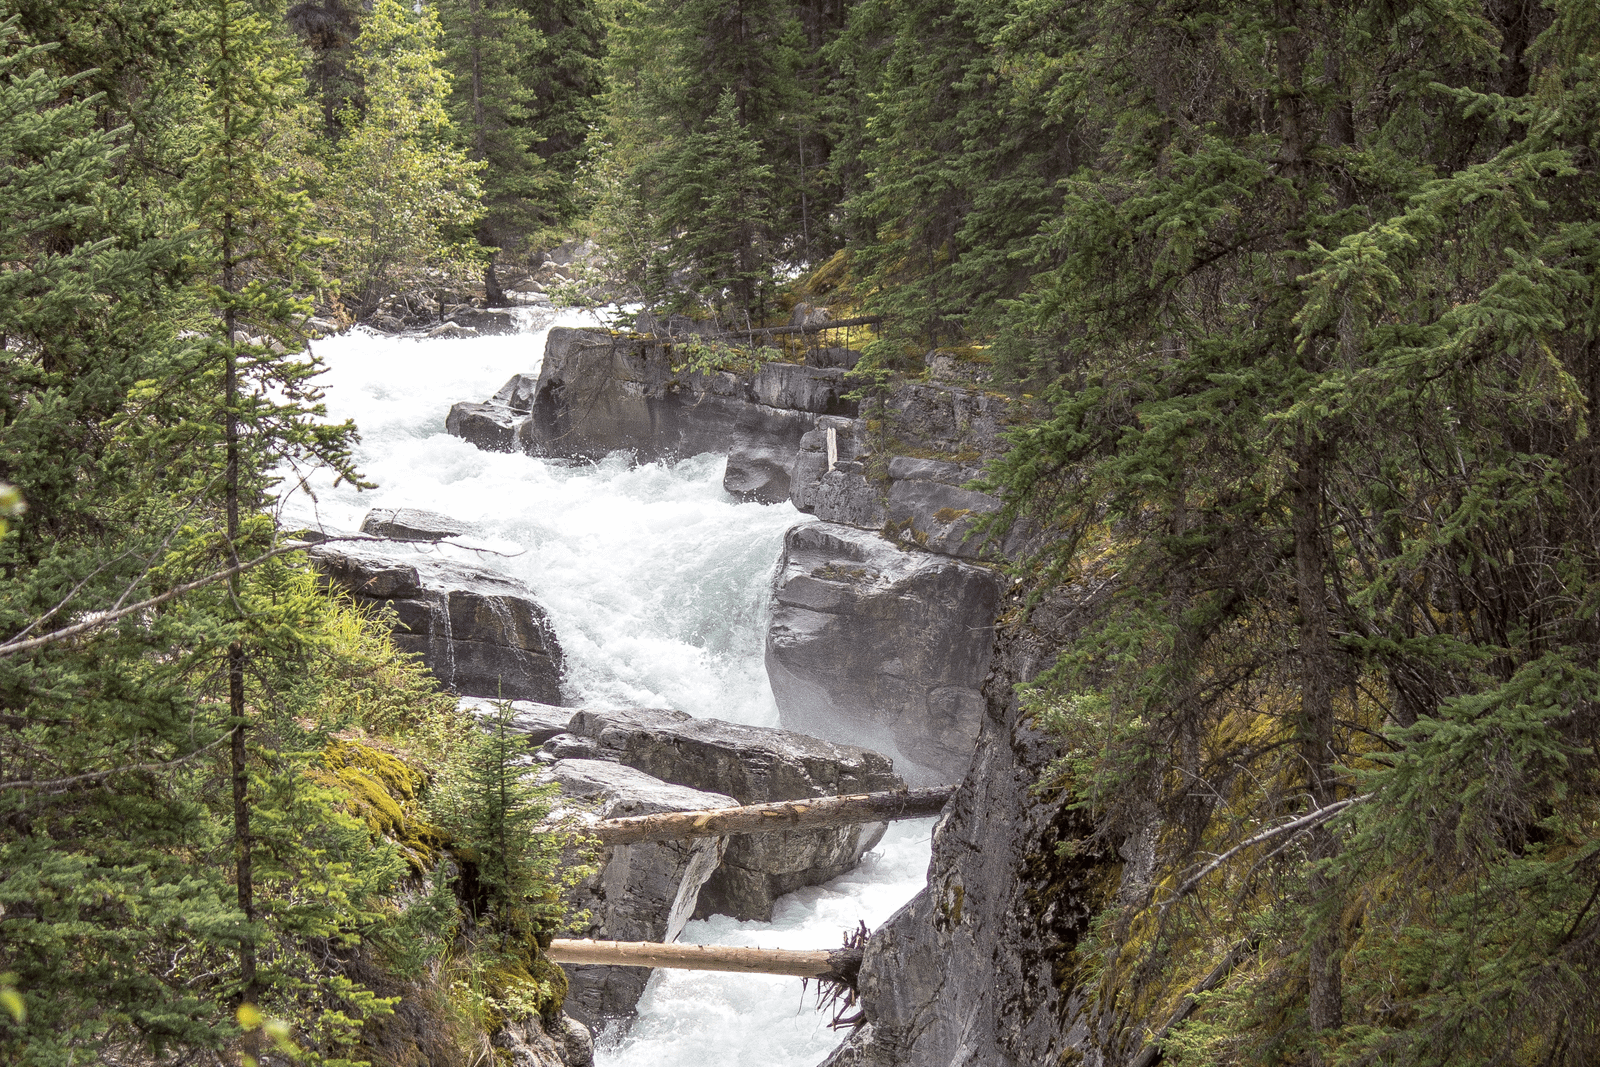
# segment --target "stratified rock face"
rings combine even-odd
[[[597,860],[597,872],[569,893],[568,901],[574,909],[588,909],[592,920],[579,936],[603,940],[671,942],[694,913],[701,888],[723,855],[723,838],[703,838],[688,842],[646,842],[605,848]],[[670,784],[635,769],[610,761],[563,759],[550,764],[540,776],[559,785],[565,806],[551,814],[558,818],[575,805],[581,805],[587,818],[598,819],[732,806],[737,802],[727,795]],[[632,1013],[650,974],[648,968],[564,964],[570,983],[564,1009],[585,1024]]]
[[[923,768],[923,777],[955,782],[965,770],[982,717],[981,683],[989,667],[1000,582],[990,570],[922,552],[903,551],[876,534],[830,522],[792,528],[786,537],[766,644],[766,667],[784,726],[823,736],[882,736],[881,744]]]
[[[1081,839],[1090,829],[1083,814],[1066,809],[1059,796],[1033,790],[1058,749],[1021,717],[1013,686],[1036,675],[1071,638],[1104,594],[1101,590],[1071,589],[1034,609],[1025,630],[1001,637],[995,668],[984,684],[986,712],[971,766],[934,834],[929,885],[869,938],[860,978],[866,1024],[826,1061],[825,1067],[1018,1067],[1025,1064],[1102,1063],[1085,1030],[1083,997],[1071,987],[1073,949],[1086,931],[1116,855],[1100,850],[1060,857],[1057,845]]]
[[[368,544],[356,546],[336,542],[319,545],[310,552],[313,564],[332,582],[346,590],[357,604],[388,606],[394,613],[393,641],[401,650],[420,653],[425,664],[444,685],[464,695],[531,700],[552,705],[560,700],[561,652],[543,612],[525,587],[511,579],[455,565],[395,544],[393,551]]]
[[[545,752],[574,751],[572,738],[591,741],[596,758],[615,760],[664,780],[730,795],[743,804],[890,790],[905,787],[889,760],[875,752],[782,730],[693,718],[678,711],[633,709],[624,711],[578,711],[569,722],[570,735],[547,742]],[[719,867],[700,892],[696,915],[724,914],[743,919],[769,919],[776,898],[799,888],[820,884],[849,871],[882,836],[883,824],[731,836]]]
[[[1013,533],[997,546],[972,533],[978,519],[1001,508],[998,498],[961,487],[983,476],[983,462],[1000,451],[1001,402],[983,393],[948,386],[911,383],[900,386],[884,407],[894,449],[918,451],[923,457],[900,454],[878,457],[875,471],[869,470],[877,444],[865,418],[819,418],[815,429],[803,436],[791,468],[790,493],[795,507],[826,521],[886,532],[909,547],[965,559],[1014,557],[1026,547],[1023,533]],[[827,453],[828,430],[834,431],[835,461],[830,469]]]
[[[533,455],[595,459],[618,450],[631,451],[642,460],[687,456],[709,451],[729,454],[730,464],[724,487],[743,498],[774,504],[788,498],[788,476],[800,438],[822,414],[854,414],[854,403],[846,400],[843,368],[767,363],[751,378],[725,372],[675,374],[669,347],[646,338],[589,330],[555,329],[550,332],[541,373],[530,402],[531,416],[516,430],[519,445]],[[457,421],[466,435],[466,411]]]

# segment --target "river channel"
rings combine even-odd
[[[722,489],[723,457],[710,454],[639,466],[620,453],[593,464],[485,452],[443,431],[451,403],[488,397],[516,372],[537,374],[549,328],[596,324],[588,314],[528,312],[523,333],[498,337],[419,339],[384,336],[358,330],[316,342],[331,418],[353,418],[362,432],[358,465],[378,489],[361,491],[316,475],[284,492],[279,505],[283,525],[353,531],[373,507],[414,507],[476,523],[475,549],[439,546],[441,554],[524,581],[547,612],[565,656],[564,699],[575,707],[673,707],[694,715],[756,725],[779,725],[763,662],[763,638],[772,580],[786,529],[811,519],[788,504],[739,503]],[[840,1040],[796,978],[657,971],[630,1026],[612,1025],[598,1033],[598,1067],[815,1067]],[[690,923],[681,940],[709,944],[829,949],[860,922],[876,927],[920,889],[926,877],[932,820],[896,825],[854,872],[779,900],[770,924],[718,917]]]

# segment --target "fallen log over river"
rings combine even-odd
[[[805,828],[818,828],[919,818],[938,814],[953,792],[953,787],[836,796],[697,811],[660,813],[601,821],[585,832],[606,846],[687,838]]]
[[[589,964],[773,974],[827,980],[854,988],[862,959],[862,947],[843,947],[831,950],[795,950],[632,942],[554,939],[546,953],[551,962],[572,964]]]

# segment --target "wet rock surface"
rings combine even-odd
[[[965,771],[983,716],[982,682],[988,670],[1001,581],[987,569],[924,552],[905,551],[876,534],[839,524],[817,523],[793,528],[786,536],[766,643],[766,665],[782,721],[788,727],[821,736],[869,736],[875,745],[915,763],[928,781],[956,782]]]
[[[330,541],[310,550],[311,562],[330,582],[346,591],[357,605],[390,609],[393,640],[401,650],[418,653],[443,685],[463,695],[532,700],[552,705],[560,700],[561,650],[542,610],[525,587],[511,579],[447,562],[399,542],[353,544]]]
[[[741,805],[903,788],[904,784],[887,758],[868,750],[782,730],[699,719],[671,710],[633,709],[622,711],[581,710],[573,715],[567,734],[546,743],[546,753],[579,751],[584,740],[598,759],[613,760],[664,780],[733,796]],[[720,865],[701,890],[694,915],[726,914],[742,919],[769,919],[776,898],[801,887],[821,884],[852,869],[883,835],[882,823],[858,826],[731,836]]]
[[[675,939],[694,912],[702,886],[722,857],[725,842],[720,838],[703,838],[690,841],[648,842],[604,848],[596,859],[597,872],[569,892],[572,909],[588,909],[592,920],[577,936],[605,940],[670,942]],[[560,786],[564,806],[551,813],[557,819],[576,808],[589,820],[733,806],[733,797],[667,782],[615,762],[585,759],[563,759],[547,765],[540,777]],[[602,1019],[631,1015],[649,977],[649,968],[564,964],[570,983],[565,1009],[589,1026]]]
[[[515,451],[517,430],[524,417],[503,403],[491,402],[459,402],[452,406],[446,420],[446,433],[465,439],[484,451],[507,452]]]
[[[587,1026],[563,1013],[548,1027],[536,1018],[507,1023],[493,1039],[495,1047],[503,1051],[512,1067],[592,1067],[594,1060],[594,1040]]]
[[[410,541],[437,541],[468,535],[473,531],[472,525],[439,513],[411,508],[389,509],[372,509],[364,518],[360,527],[361,533],[393,540]]]
[[[869,938],[860,978],[865,1023],[825,1063],[825,1067],[923,1067],[956,1063],[984,1067],[1070,1062],[1100,1065],[1102,1060],[1089,1041],[1086,1005],[1071,985],[1072,951],[1085,932],[1117,855],[1105,849],[1061,857],[1056,846],[1082,838],[1089,829],[1085,816],[1065,808],[1059,797],[1033,789],[1057,749],[1021,716],[1013,686],[1043,670],[1104,598],[1105,585],[1064,590],[1035,609],[1025,627],[1000,636],[994,667],[984,683],[985,715],[971,766],[934,833],[929,885]]]
[[[510,704],[513,714],[508,726],[509,731],[523,736],[529,746],[536,747],[565,732],[574,712],[573,708],[559,706],[524,700],[511,700]],[[485,719],[496,717],[498,700],[476,697],[464,697],[458,702],[457,709]]]

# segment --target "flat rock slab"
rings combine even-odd
[[[442,684],[462,695],[530,700],[553,705],[561,700],[561,650],[547,619],[528,589],[512,579],[445,561],[397,542],[392,546],[330,542],[310,549],[311,562],[332,584],[347,591],[357,605],[388,609],[395,645],[405,651],[418,653]]]
[[[873,738],[874,744],[909,761],[917,784],[953,783],[965,772],[983,716],[982,683],[988,669],[1001,582],[991,570],[922,551],[906,550],[874,533],[835,523],[815,523],[792,528],[786,537],[766,643],[766,665],[783,723],[811,734]]]
[[[679,711],[654,709],[614,711],[581,709],[571,717],[568,732],[598,741],[602,755],[666,780],[727,793],[743,804],[890,790],[904,786],[889,759],[873,751],[786,730],[695,718]]]
[[[574,910],[589,910],[591,920],[578,936],[602,940],[671,942],[695,912],[701,890],[723,856],[723,839],[707,838],[697,840],[640,843],[603,848],[596,860],[597,872],[568,892],[568,902]],[[563,758],[540,771],[540,779],[559,785],[563,806],[552,812],[552,819],[568,817],[577,809],[585,821],[673,811],[687,811],[734,806],[733,797],[664,782],[639,770],[609,761]],[[649,969],[598,965],[564,965],[570,984],[564,1010],[590,1026],[603,1019],[631,1015],[649,977]]]
[[[585,709],[574,713],[565,733],[545,743],[546,755],[588,755],[625,764],[660,779],[729,795],[744,804],[897,789],[905,786],[889,759],[875,752],[783,730],[695,718],[676,710],[646,709],[603,711]],[[800,888],[820,884],[849,871],[882,838],[883,823],[731,836],[720,866],[701,890],[695,915],[725,914],[744,919],[769,919],[776,898]]]
[[[383,508],[370,510],[361,522],[360,531],[365,534],[399,541],[439,541],[471,534],[474,530],[473,525],[436,512],[409,508]]]
[[[565,732],[575,709],[524,700],[511,700],[513,715],[508,728],[526,739],[527,744],[536,747]],[[478,697],[464,697],[458,702],[457,709],[484,719],[493,719],[498,713],[497,700]]]

